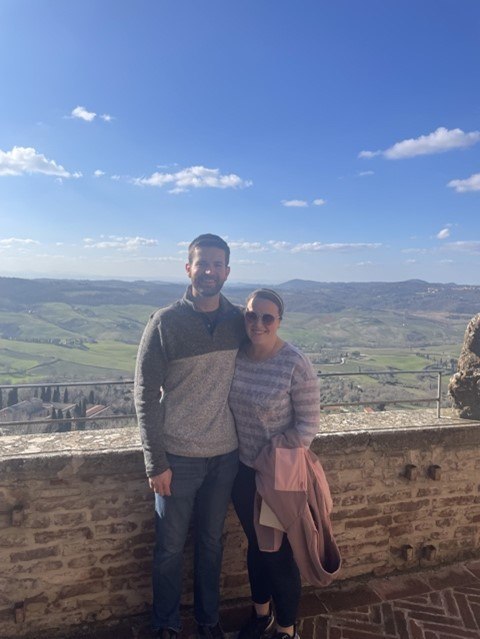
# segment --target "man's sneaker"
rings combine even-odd
[[[197,639],[225,639],[225,636],[223,630],[220,625],[220,623],[218,623],[213,626],[202,625],[198,624],[197,629]]]
[[[158,639],[177,639],[178,637],[178,633],[177,631],[170,628],[160,628],[162,629],[158,630],[157,635]]]
[[[271,637],[274,631],[274,624],[275,622],[271,607],[268,615],[259,617],[256,613],[253,607],[251,618],[247,624],[241,628],[238,639],[266,639]]]

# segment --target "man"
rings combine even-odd
[[[203,234],[194,239],[189,247],[186,271],[191,283],[182,299],[154,313],[147,324],[138,351],[135,379],[135,400],[149,485],[155,493],[156,540],[153,571],[153,625],[161,639],[175,639],[180,631],[179,609],[183,550],[190,520],[193,514],[195,543],[194,609],[199,639],[222,639],[223,635],[218,616],[223,526],[232,485],[238,466],[237,439],[232,415],[227,402],[238,347],[243,336],[243,319],[240,309],[232,305],[220,292],[229,274],[229,247],[219,235]]]

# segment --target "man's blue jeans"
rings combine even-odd
[[[181,626],[179,609],[182,586],[182,574],[183,552],[190,522],[193,514],[193,530],[195,542],[194,565],[194,609],[196,622],[203,625],[215,625],[218,621],[219,597],[219,582],[223,549],[222,542],[223,527],[233,482],[238,468],[238,451],[209,458],[194,458],[167,454],[172,473],[171,496],[165,497],[155,495],[155,513],[156,543],[154,553],[153,578],[153,625],[154,629],[169,628],[179,631]]]

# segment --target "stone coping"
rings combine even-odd
[[[435,409],[387,411],[375,413],[344,413],[323,415],[321,423],[322,429],[312,444],[312,449],[316,452],[338,452],[340,446],[351,445],[362,448],[370,446],[382,447],[382,442],[390,448],[403,448],[424,442],[445,444],[447,438],[454,444],[480,443],[480,421],[461,419],[454,415],[453,411],[444,410],[441,417],[437,418]],[[125,458],[135,453],[136,458],[141,459],[141,447],[138,429],[128,428],[94,430],[73,432],[24,435],[7,435],[0,437],[0,465],[9,460],[23,460],[24,465],[30,459],[49,458],[52,463],[54,458],[79,457],[83,458],[112,456]]]

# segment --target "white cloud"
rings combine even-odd
[[[412,264],[416,264],[418,261],[415,259],[409,259],[405,261],[405,264],[409,264],[408,265]]]
[[[308,202],[304,200],[294,199],[292,200],[282,200],[281,202],[283,206],[288,207],[308,207]]]
[[[286,207],[300,208],[304,208],[309,207],[309,203],[307,200],[297,199],[290,200],[281,200],[281,204]],[[320,198],[316,198],[310,203],[314,206],[321,206],[326,204],[326,200]]]
[[[294,245],[291,242],[279,240],[269,240],[265,243],[257,241],[252,242],[241,240],[229,240],[225,238],[232,249],[238,249],[250,252],[257,252],[274,251],[295,253],[306,252],[329,251],[350,251],[381,248],[382,243],[328,243],[314,242]],[[181,247],[186,247],[190,242],[178,242],[177,245]]]
[[[480,253],[480,241],[458,241],[456,242],[450,242],[445,246],[449,249],[472,253]]]
[[[134,184],[142,186],[153,186],[162,188],[167,185],[171,186],[170,193],[179,193],[187,191],[192,188],[217,188],[221,189],[232,188],[239,188],[251,186],[252,182],[241,178],[235,174],[221,174],[219,169],[213,169],[201,166],[192,166],[173,173],[166,173],[156,172],[147,178],[136,178],[133,180]]]
[[[374,262],[367,260],[368,261],[363,261],[356,263],[356,266],[361,267],[367,267],[374,266]]]
[[[450,235],[450,229],[447,227],[442,229],[437,233],[436,238],[442,240],[448,238]]]
[[[10,238],[0,239],[0,246],[4,248],[9,248],[15,246],[24,246],[39,245],[39,242],[32,239],[14,238]]]
[[[291,242],[279,240],[268,240],[265,244],[259,241],[231,240],[224,238],[232,249],[242,250],[258,253],[268,251],[273,251],[295,253],[305,252],[334,251],[344,252],[360,250],[377,249],[384,245],[380,243],[328,243],[314,242],[294,245]],[[180,247],[187,247],[189,242],[183,241],[176,244]],[[88,241],[93,242],[93,240]]]
[[[263,265],[265,263],[254,260],[245,259],[241,259],[239,260],[235,260],[235,264],[246,266],[249,266],[256,265],[254,266]]]
[[[74,119],[80,119],[86,122],[92,122],[97,116],[97,112],[89,111],[83,106],[76,106],[71,112],[70,117]],[[98,116],[98,117],[106,122],[110,122],[115,118],[109,114],[102,114]]]
[[[150,239],[139,237],[130,237],[108,236],[108,239],[101,239],[100,241],[96,241],[91,238],[84,238],[84,248],[91,249],[113,249],[127,251],[136,251],[141,247],[158,245],[158,241],[154,239]]]
[[[245,250],[249,252],[262,252],[268,250],[267,248],[263,246],[260,242],[233,241],[230,241],[229,245],[231,249],[238,249]]]
[[[357,173],[357,176],[360,177],[364,177],[373,175],[376,173],[373,171],[369,170],[367,171],[361,171]]]
[[[451,188],[454,188],[456,192],[461,193],[472,191],[480,191],[480,172],[472,175],[468,178],[463,180],[459,179],[452,180],[446,185]]]
[[[475,131],[467,133],[458,128],[450,130],[444,127],[439,127],[433,132],[427,135],[422,135],[417,138],[406,139],[397,143],[385,150],[369,151],[360,151],[358,158],[371,158],[380,155],[388,159],[400,159],[409,158],[421,155],[437,154],[458,148],[465,148],[480,142],[480,131]]]
[[[317,241],[314,242],[295,245],[291,250],[292,253],[305,252],[330,251],[338,251],[342,252],[358,250],[373,249],[381,248],[382,243],[322,243]]]
[[[422,248],[406,248],[401,250],[402,253],[411,254],[425,254],[429,252],[428,249]]]
[[[106,256],[104,259],[107,261],[112,261],[123,264],[127,262],[134,263],[139,263],[146,262],[144,263],[157,262],[174,262],[183,263],[184,259],[179,257],[171,256],[134,256],[124,257],[122,256],[121,260],[112,256]]]
[[[11,151],[4,152],[0,148],[0,176],[14,176],[37,173],[63,178],[74,178],[81,177],[81,172],[70,173],[62,166],[58,164],[53,160],[48,160],[43,154],[37,153],[35,149],[30,147],[20,147],[14,146]]]
[[[120,175],[115,174],[111,176],[111,180],[116,181],[120,181],[121,177]]]
[[[105,175],[105,172],[101,170],[97,169],[98,170],[95,170],[93,175],[96,177],[101,177]]]
[[[94,112],[90,112],[86,110],[84,106],[77,106],[72,110],[71,115],[72,118],[80,119],[85,121],[90,122],[94,120],[97,114]]]
[[[268,240],[267,244],[274,249],[280,251],[284,251],[290,249],[292,245],[290,242],[284,241]]]
[[[382,151],[377,150],[379,151],[372,152],[374,151],[361,151],[358,156],[360,158],[369,159],[377,156],[382,154]]]

